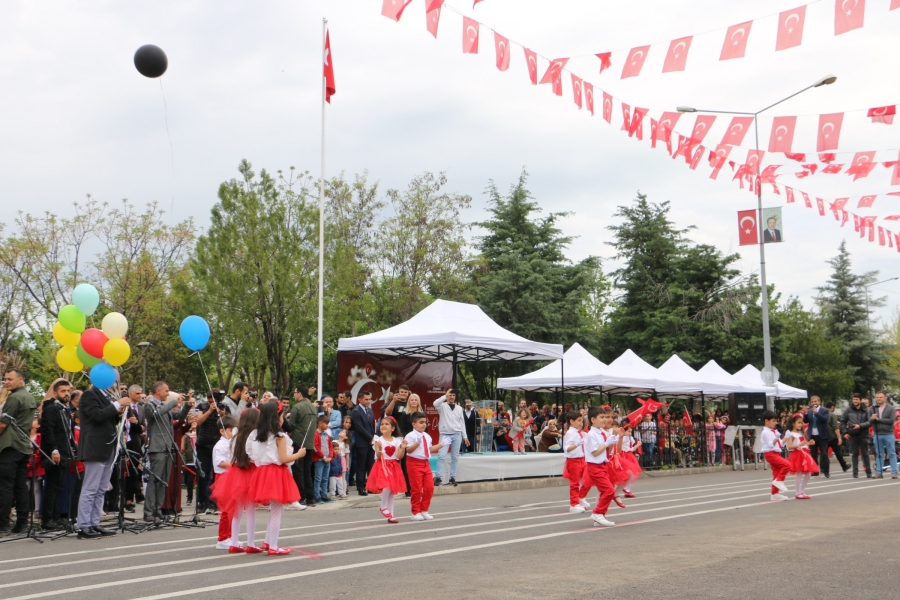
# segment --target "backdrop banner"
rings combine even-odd
[[[452,364],[448,362],[437,362],[421,363],[404,358],[379,359],[366,353],[341,352],[339,355],[337,392],[350,390],[353,403],[356,404],[359,393],[364,390],[372,393],[374,413],[380,417],[386,400],[391,392],[396,392],[400,385],[407,385],[411,391],[420,397],[428,418],[428,432],[432,437],[434,443],[438,442],[437,424],[438,420],[437,412],[433,407],[434,401],[445,393],[452,385]],[[462,397],[456,400],[462,403]]]

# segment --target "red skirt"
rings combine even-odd
[[[623,484],[633,477],[639,476],[642,471],[633,454],[629,452],[623,452],[612,457],[610,461],[609,476],[610,480],[613,485],[618,485]]]
[[[272,502],[283,504],[290,504],[300,500],[300,494],[289,469],[286,465],[269,464],[256,468],[253,472],[248,491],[248,497],[251,502],[258,504],[264,504]]]
[[[584,471],[585,459],[584,457],[578,457],[576,458],[567,458],[564,464],[564,469],[561,477],[571,480],[574,478],[573,477],[580,481]],[[570,461],[580,463],[581,467],[580,469],[574,465],[570,468]]]
[[[217,475],[215,481],[210,489],[210,497],[215,501],[217,506],[229,514],[234,514],[236,506],[250,504],[249,492],[253,475],[257,467],[251,463],[248,469],[244,469],[234,466],[227,469],[224,473]]]
[[[798,472],[805,473],[819,473],[819,466],[810,454],[809,450],[804,448],[791,451],[788,458],[789,469],[789,473],[794,474]]]
[[[407,492],[407,487],[403,475],[401,467],[397,460],[386,460],[382,459],[375,462],[368,476],[366,488],[369,492],[377,493],[381,493],[383,489],[388,489],[395,494]]]

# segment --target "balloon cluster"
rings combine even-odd
[[[60,368],[68,372],[78,372],[86,367],[90,368],[89,375],[91,383],[98,388],[104,389],[111,387],[115,383],[117,375],[115,367],[121,366],[130,358],[131,350],[128,343],[124,338],[128,330],[128,322],[125,316],[116,312],[109,313],[102,320],[100,329],[86,327],[86,317],[94,314],[99,305],[100,297],[96,288],[89,284],[80,284],[74,290],[72,296],[72,304],[64,306],[58,313],[58,321],[53,328],[53,338],[63,346],[57,353],[56,360]]]

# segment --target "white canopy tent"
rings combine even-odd
[[[608,365],[604,371],[601,379],[604,389],[615,393],[622,392],[627,393],[634,392],[653,391],[658,384],[658,374],[656,369],[647,363],[631,350],[630,348]]]
[[[563,361],[558,360],[536,371],[517,377],[499,378],[497,384],[498,389],[538,392],[555,392],[565,388],[565,393],[597,394],[602,393],[602,386],[598,385],[602,371],[608,367],[587,351],[579,343],[575,343],[565,352]]]
[[[661,396],[696,394],[707,394],[707,385],[703,381],[701,375],[675,354],[666,361],[657,371],[660,380],[656,388],[657,394]]]
[[[767,392],[767,395],[773,395],[778,398],[791,399],[804,399],[808,398],[807,391],[784,384],[776,381],[773,393]],[[741,382],[745,382],[749,385],[755,385],[762,381],[760,370],[752,365],[748,364],[733,376]]]
[[[704,393],[710,396],[726,396],[731,393],[774,393],[774,388],[764,386],[760,378],[759,384],[741,381],[726,371],[713,360],[711,360],[697,372],[703,379],[704,383],[709,385],[708,391]]]

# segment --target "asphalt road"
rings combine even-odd
[[[290,556],[232,555],[214,549],[216,526],[199,529],[168,529],[88,541],[65,538],[42,544],[25,540],[0,545],[0,599],[9,600],[48,598],[71,600],[191,598],[195,599],[392,598],[448,599],[467,598],[577,599],[618,598],[738,598],[745,599],[900,598],[897,580],[898,494],[898,480],[851,479],[847,474],[813,478],[807,490],[812,500],[769,503],[769,471],[750,471],[641,479],[633,488],[639,498],[609,512],[616,528],[592,528],[589,516],[568,514],[567,488],[443,496],[434,499],[431,522],[409,522],[409,504],[398,498],[399,524],[389,526],[374,507],[341,508],[341,504],[285,513],[280,541],[296,550]],[[257,540],[261,540],[268,513],[262,509],[257,516]]]

